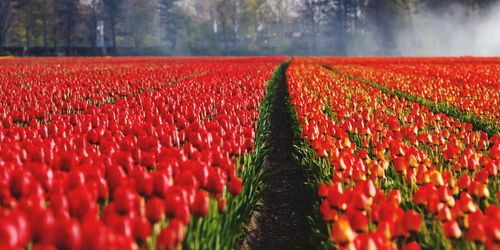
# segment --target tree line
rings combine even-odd
[[[395,47],[402,43],[409,48],[417,49],[425,47],[425,41],[419,38],[420,24],[433,17],[449,16],[458,19],[455,28],[486,15],[500,0],[220,0],[0,0],[0,51],[26,55],[57,54],[74,55],[84,51],[88,55],[117,54],[190,54],[195,55],[242,54],[330,54],[334,55],[359,54],[391,54],[398,53]]]

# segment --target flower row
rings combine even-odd
[[[344,74],[331,71],[311,61],[295,59],[287,72],[291,100],[302,128],[302,136],[320,158],[326,158],[329,163],[325,168],[330,168],[330,182],[320,185],[318,193],[324,200],[319,208],[324,219],[331,224],[330,232],[332,242],[340,246],[362,248],[372,245],[382,248],[411,247],[447,247],[478,242],[490,247],[497,247],[499,239],[497,234],[500,224],[498,166],[500,162],[500,135],[490,137],[485,133],[472,130],[472,126],[442,114],[433,114],[427,107],[387,94],[362,82],[347,78]]]
[[[383,86],[412,95],[428,99],[433,102],[450,104],[461,110],[470,112],[483,119],[493,121],[496,125],[500,125],[500,60],[494,58],[484,61],[480,60],[472,61],[465,59],[459,59],[444,61],[437,59],[429,59],[425,60],[419,59],[396,62],[389,59],[361,64],[340,63],[330,60],[324,63],[332,65],[353,76],[360,77]]]
[[[221,59],[213,63],[172,60],[165,65],[163,59],[149,59],[152,61],[123,63],[122,59],[115,59],[104,62],[74,59],[58,62],[37,61],[33,64],[12,62],[11,68],[16,73],[2,85],[2,103],[4,120],[0,127],[0,242],[2,249],[14,249],[26,247],[30,244],[35,249],[110,249],[157,248],[174,249],[184,242],[192,218],[202,218],[208,215],[211,204],[216,203],[220,213],[224,213],[227,199],[241,193],[243,184],[237,169],[241,157],[253,151],[255,134],[254,130],[259,111],[259,104],[264,96],[265,83],[279,62],[279,58],[264,59]],[[111,96],[116,99],[112,102],[102,102],[98,105],[78,106],[78,101],[97,98],[101,101]],[[17,90],[11,95],[6,95],[8,87]],[[77,109],[82,112],[60,112],[69,109]]]

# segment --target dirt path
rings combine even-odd
[[[291,115],[285,101],[289,94],[287,88],[286,79],[283,75],[284,81],[277,84],[275,96],[272,105],[270,127],[271,131],[270,138],[271,152],[265,164],[266,170],[276,172],[266,182],[267,189],[262,200],[263,206],[261,210],[255,213],[252,217],[248,234],[242,245],[242,249],[312,249],[308,238],[310,230],[306,217],[310,214],[312,201],[304,183],[305,178],[297,162],[292,157],[292,132]]]

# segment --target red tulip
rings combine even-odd
[[[55,232],[54,235],[53,244],[59,249],[79,249],[81,242],[81,232],[80,227],[77,221],[73,220],[61,220],[56,223],[54,228]]]
[[[226,209],[226,203],[227,203],[226,199],[219,199],[218,202],[218,213],[224,213]]]
[[[468,188],[470,184],[470,179],[468,175],[467,174],[463,174],[463,175],[459,177],[458,182],[458,184],[457,182],[459,188],[462,189],[468,189]]]
[[[81,249],[107,249],[110,236],[110,232],[107,231],[105,226],[101,222],[96,219],[98,218],[92,218],[88,217],[81,223],[81,238],[82,236],[81,245]]]
[[[162,219],[165,214],[165,212],[164,201],[156,197],[152,198],[146,202],[146,216],[150,223],[154,224],[158,222]]]
[[[443,226],[444,230],[443,230],[446,237],[451,238],[457,239],[461,237],[462,236],[462,232],[458,223],[454,220],[450,220],[450,221],[445,222]]]
[[[14,249],[18,248],[19,240],[19,236],[18,236],[16,228],[14,224],[5,219],[1,219],[3,220],[0,220],[0,247],[4,249]]]
[[[352,215],[350,215],[349,219],[350,225],[351,225],[353,230],[359,233],[362,232],[366,232],[368,229],[368,218],[366,215],[359,211],[354,211]]]
[[[96,209],[90,194],[88,192],[84,187],[80,187],[71,191],[68,195],[68,202],[71,215],[79,220],[83,220],[85,216],[92,212],[92,210]]]
[[[158,237],[157,243],[156,245],[156,249],[166,249],[164,250],[171,249],[175,249],[178,241],[178,237],[177,233],[173,228],[167,227],[161,231]]]
[[[220,176],[215,170],[215,169],[210,168],[208,177],[207,182],[207,187],[206,185],[207,190],[213,194],[218,194],[222,192],[223,190],[224,185],[222,180]]]
[[[466,238],[471,241],[479,242],[483,243],[486,242],[486,232],[483,224],[481,223],[475,223],[471,225],[470,226],[466,234]]]
[[[12,175],[10,182],[10,190],[13,196],[17,198],[18,199],[23,196],[27,195],[31,190],[33,181],[30,173],[26,171],[18,170]]]
[[[140,244],[144,243],[151,234],[151,224],[145,218],[139,217],[134,219],[133,224],[133,236],[136,242]]]
[[[236,177],[232,179],[229,185],[229,193],[233,194],[234,195],[239,195],[241,193],[242,189],[242,180],[240,178]]]
[[[335,222],[332,227],[331,235],[331,239],[335,242],[339,243],[340,244],[346,244],[353,241],[355,237],[355,233],[352,229],[350,224],[349,221],[345,215],[340,215]]]
[[[320,212],[322,215],[324,220],[329,222],[335,220],[337,215],[336,210],[330,208],[330,205],[328,201],[323,201],[320,206]]]
[[[197,192],[192,205],[191,206],[191,212],[196,216],[200,217],[204,217],[208,214],[209,208],[209,200],[208,193],[202,190]]]
[[[404,220],[405,229],[409,232],[420,232],[422,222],[422,218],[420,216],[417,212],[413,210],[410,210],[406,212],[405,213],[403,221]]]
[[[389,201],[393,203],[394,205],[399,206],[399,203],[400,205],[402,199],[400,191],[395,189],[392,189],[389,193],[388,197]]]
[[[169,228],[175,231],[177,236],[177,241],[181,242],[184,240],[186,233],[185,234],[186,228],[185,223],[184,225],[182,221],[176,219],[172,219],[169,223],[168,228]]]
[[[127,214],[133,210],[134,208],[134,204],[137,202],[137,198],[133,191],[128,188],[124,187],[119,187],[114,191],[113,196],[113,202],[115,205],[115,209],[117,213],[122,214],[122,215]]]
[[[405,244],[402,249],[405,250],[420,250],[421,248],[419,244],[417,242],[413,241],[412,242]]]

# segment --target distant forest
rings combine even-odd
[[[491,37],[492,30],[483,31],[481,27],[487,27],[493,21],[500,25],[494,17],[499,15],[499,0],[0,0],[0,54],[29,55],[261,55],[265,54],[314,55],[371,55],[471,54],[500,49],[500,43]]]

